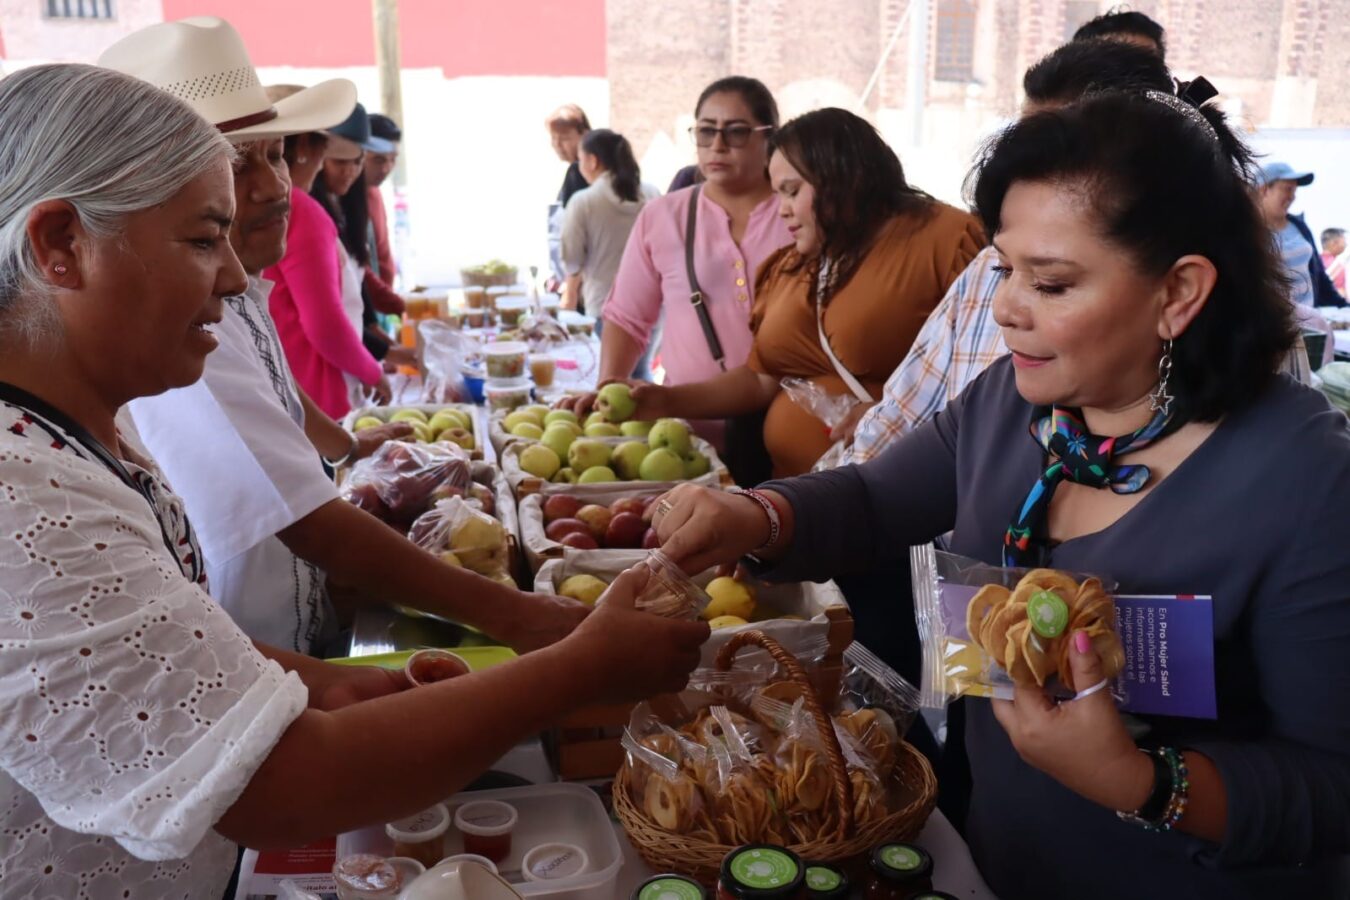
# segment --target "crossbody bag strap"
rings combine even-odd
[[[698,203],[702,186],[694,186],[691,191],[685,239],[685,258],[687,275],[691,293],[690,300],[698,317],[711,356],[722,370],[726,370],[724,352],[698,281],[695,269],[695,239]]]
[[[833,350],[823,326],[824,306],[822,302],[822,295],[826,280],[826,262],[822,262],[821,277],[818,279],[815,302],[819,341],[822,348],[840,377],[859,401],[869,405],[876,402],[868,391],[840,360]]]

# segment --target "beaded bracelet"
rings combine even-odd
[[[1163,747],[1154,751],[1168,763],[1172,777],[1172,792],[1164,816],[1159,820],[1145,827],[1152,831],[1164,832],[1173,830],[1184,816],[1189,798],[1189,772],[1181,751],[1171,747]]]
[[[770,531],[768,539],[758,550],[763,550],[773,546],[777,543],[781,533],[781,517],[775,504],[765,495],[757,490],[741,488],[733,488],[731,493],[748,497],[757,503],[764,511],[769,521]]]

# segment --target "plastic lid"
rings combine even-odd
[[[807,867],[804,880],[806,889],[815,897],[828,898],[845,898],[849,896],[849,881],[842,871],[832,866],[821,864],[812,864]]]
[[[1056,592],[1043,590],[1032,595],[1028,600],[1027,615],[1033,629],[1038,635],[1047,638],[1055,638],[1061,635],[1067,626],[1069,618],[1069,610],[1067,604]]]
[[[445,834],[450,824],[450,818],[447,808],[442,804],[438,804],[413,816],[385,825],[386,834],[393,840],[403,843],[421,843],[437,839]]]
[[[530,303],[529,297],[513,294],[500,297],[497,302],[497,308],[500,310],[504,308],[513,309],[522,309],[528,307]]]
[[[517,822],[518,814],[515,808],[507,803],[493,800],[470,801],[457,808],[454,815],[454,823],[456,828],[464,833],[482,837],[499,836],[511,832]]]
[[[485,346],[484,351],[487,356],[506,356],[523,355],[528,353],[529,348],[526,343],[518,341],[494,341]]]
[[[932,872],[932,859],[926,851],[914,845],[899,843],[891,843],[876,848],[872,853],[871,864],[872,870],[890,882],[903,883],[930,877]]]
[[[531,387],[532,383],[530,379],[526,377],[519,377],[508,379],[488,379],[485,386],[485,390],[490,392],[494,390],[506,392],[509,391],[513,392],[522,389],[527,389]]]
[[[784,848],[771,845],[759,844],[742,847],[727,855],[721,867],[721,881],[737,896],[762,898],[781,897],[794,897],[800,891],[804,878],[804,868],[797,856]]]
[[[690,879],[677,875],[659,875],[643,883],[634,895],[634,900],[706,900],[707,895],[701,885]]]
[[[402,880],[400,874],[385,858],[369,854],[359,854],[345,857],[336,861],[332,870],[335,881],[344,887],[363,892],[383,892],[400,886]]]
[[[589,865],[588,855],[579,847],[571,844],[552,842],[535,847],[526,853],[522,862],[522,871],[528,881],[552,881],[576,876],[586,871]]]
[[[494,862],[486,857],[476,854],[463,853],[446,857],[438,862],[437,866],[445,865],[455,863],[475,863],[482,866],[495,874],[499,874],[499,870]]]

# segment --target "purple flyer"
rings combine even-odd
[[[1127,660],[1112,689],[1122,711],[1131,713],[1216,719],[1217,713],[1214,662],[1212,598],[1205,596],[1144,596],[1124,595],[1113,597],[1117,618],[1117,630]],[[979,587],[943,582],[941,586],[941,604],[948,636],[964,642],[970,640],[965,625],[966,608]],[[1011,685],[1002,669],[991,661],[986,664],[986,674],[997,683],[989,693],[1000,698],[1011,698]]]

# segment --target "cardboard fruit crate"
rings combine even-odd
[[[784,615],[800,615],[803,620],[767,619],[736,628],[718,629],[704,646],[701,666],[711,666],[718,652],[734,634],[747,630],[762,630],[800,658],[821,660],[815,670],[816,690],[823,698],[836,695],[843,669],[843,654],[854,639],[854,620],[839,588],[833,583],[756,584],[758,603]],[[568,780],[612,777],[623,758],[620,738],[634,707],[633,703],[586,708],[565,718],[549,738],[560,776]],[[609,582],[621,572],[641,562],[649,551],[613,550],[578,551],[568,550],[562,558],[546,561],[535,576],[535,591],[555,594],[562,581],[574,574],[592,574]],[[717,575],[712,568],[692,579],[704,587]]]

